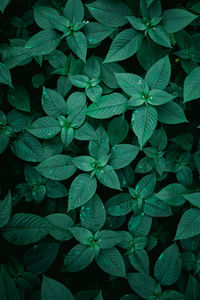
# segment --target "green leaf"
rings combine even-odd
[[[108,134],[111,145],[115,145],[121,143],[126,137],[128,133],[129,129],[129,125],[124,115],[117,117],[112,119],[109,123],[107,132]]]
[[[181,293],[174,290],[165,290],[162,294],[162,300],[185,300],[185,296]]]
[[[159,60],[154,64],[151,67],[147,72],[145,78],[145,80],[151,89],[165,89],[169,82],[171,75],[171,66],[170,61],[168,56],[164,56],[166,57],[162,58]]]
[[[3,228],[2,233],[3,237],[9,242],[16,245],[26,245],[37,242],[47,235],[49,231],[49,224],[47,220],[37,215],[31,214],[19,213],[13,214],[7,225]]]
[[[131,265],[138,271],[142,273],[150,274],[149,273],[149,258],[147,252],[143,249],[136,249],[128,255]]]
[[[74,32],[66,37],[66,40],[69,47],[83,62],[86,62],[87,48],[87,40],[85,36],[82,32],[78,31],[76,32]]]
[[[142,44],[143,36],[141,33],[131,28],[122,31],[115,37],[109,49],[106,57],[104,61],[104,63],[108,63],[116,61],[121,61],[126,59],[132,56],[137,52],[141,45]]]
[[[64,264],[61,270],[61,272],[77,272],[82,270],[88,266],[93,260],[95,258],[96,252],[94,247],[90,247],[85,245],[77,244],[79,245],[74,246],[67,254],[64,259]]]
[[[172,211],[169,205],[168,205],[162,201],[157,198],[157,197],[153,195],[149,198],[145,199],[144,208],[144,213],[149,216],[154,217],[168,217],[172,215]]]
[[[89,156],[80,156],[72,158],[72,161],[75,166],[79,169],[83,171],[92,171],[94,168],[93,164],[95,163],[95,159]]]
[[[109,2],[106,0],[98,0],[86,5],[93,17],[99,22],[111,27],[119,27],[123,26],[128,22],[125,17],[131,14],[131,13],[128,7],[124,3],[120,1],[110,0]]]
[[[143,95],[142,94],[149,91],[148,87],[146,83],[143,79],[143,78],[135,74],[127,73],[115,73],[115,76],[118,83],[122,89],[127,94],[130,96],[133,96],[137,93],[138,98],[142,98]],[[141,104],[145,101],[143,100],[142,100]]]
[[[118,277],[125,277],[126,275],[126,273],[124,261],[120,253],[117,249],[113,247],[113,248],[101,250],[99,255],[97,256],[96,261],[98,266],[105,272]]]
[[[0,5],[0,10],[3,14],[5,10],[10,1],[11,0],[1,0]]]
[[[151,196],[155,188],[156,184],[156,177],[154,173],[151,173],[141,178],[138,182],[135,188],[136,191],[139,192],[140,195],[143,199],[148,197]]]
[[[87,110],[87,115],[93,118],[99,119],[103,119],[110,118],[110,117],[124,113],[126,111],[128,102],[126,97],[119,93],[113,93],[111,94],[102,96],[97,103],[94,103],[89,106]]]
[[[163,26],[157,25],[148,31],[148,33],[151,39],[156,43],[160,45],[166,47],[170,47],[171,49],[171,43],[169,35]]]
[[[41,175],[47,178],[54,180],[65,180],[72,176],[75,172],[77,168],[73,165],[71,157],[67,155],[61,154],[57,154],[59,155],[55,155],[48,158],[43,161],[37,166],[35,168]]]
[[[89,150],[90,156],[91,156],[100,162],[104,161],[104,160],[108,161],[109,145],[109,139],[107,133],[101,124],[97,129],[96,132],[96,137],[95,139],[91,139],[89,143]],[[105,165],[105,164],[106,163],[102,164]]]
[[[50,226],[49,233],[51,236],[57,240],[62,241],[66,241],[72,238],[72,236],[68,229],[69,228],[75,225],[74,224],[73,220],[66,214],[64,213],[54,213],[45,217],[52,226]]]
[[[8,100],[11,105],[15,108],[22,111],[29,112],[30,112],[30,97],[27,91],[23,86],[19,85],[15,85],[14,87],[9,89],[8,94]]]
[[[84,16],[84,7],[81,1],[82,0],[68,0],[64,8],[63,13],[72,24],[74,24],[78,23],[82,21]]]
[[[27,129],[28,132],[41,139],[49,139],[55,136],[60,132],[61,128],[58,122],[55,118],[47,116],[48,117],[43,117],[33,122]]]
[[[184,193],[185,195],[188,191],[184,186],[178,183],[173,183],[164,187],[161,191],[156,194],[157,199],[158,198],[167,204],[171,205],[172,206],[178,206],[183,205],[186,201],[185,197],[184,199]]]
[[[137,293],[142,299],[147,299],[151,297],[154,293],[156,288],[156,283],[154,279],[148,275],[144,273],[129,273],[127,274],[128,282],[133,291]]]
[[[45,29],[47,30],[43,30],[37,33],[33,36],[26,42],[25,47],[26,49],[30,50],[30,54],[33,56],[41,55],[45,55],[49,54],[56,49],[60,42],[60,38],[58,34],[54,31],[49,29]]]
[[[113,247],[118,244],[121,240],[122,238],[120,234],[114,231],[110,230],[102,230],[98,233],[97,237],[98,241],[97,239],[96,245],[97,245],[102,249],[109,249]]]
[[[175,240],[181,239],[185,239],[190,238],[199,234],[200,234],[200,209],[196,208],[192,208],[187,210],[186,210],[182,216],[177,229],[176,233]]]
[[[4,268],[5,267],[1,267],[0,274],[0,278],[1,296],[1,300],[11,300],[9,299],[16,300],[21,300],[21,298],[19,294],[18,290],[13,279],[9,274]]]
[[[84,27],[83,31],[86,37],[89,44],[94,45],[99,43],[105,39],[112,33],[114,29],[110,27],[104,25],[97,22],[91,22],[87,24]]]
[[[0,228],[4,227],[8,222],[11,216],[12,210],[12,197],[10,192],[9,192],[6,197],[2,200],[0,200]]]
[[[127,214],[130,213],[133,207],[132,201],[131,201],[132,199],[129,193],[121,193],[112,197],[107,201],[105,205],[107,213],[110,215],[115,216],[122,216]]]
[[[143,105],[135,110],[133,113],[132,118],[132,123],[131,121],[132,127],[134,132],[138,138],[139,143],[141,150],[145,143],[152,135],[157,126],[158,118],[157,110],[153,106],[149,106]]]
[[[200,67],[195,67],[185,79],[184,84],[184,102],[186,102],[200,98],[200,89],[199,85],[200,77]]]
[[[70,187],[69,191],[68,210],[68,211],[76,208],[79,207],[84,204],[92,198],[96,191],[97,187],[97,183],[95,177],[92,178],[91,179],[89,174],[79,174],[73,181]]]
[[[193,193],[184,195],[184,198],[187,200],[193,205],[199,208],[200,208],[200,192],[197,192]]]
[[[122,67],[117,63],[113,62],[113,63],[102,64],[101,67],[101,77],[103,82],[110,88],[114,89],[119,87],[119,85],[116,80],[115,75],[115,73],[121,73],[125,72],[124,68]]]
[[[54,24],[59,18],[59,14],[57,10],[53,8],[46,6],[38,6],[34,7],[34,18],[36,23],[40,28],[45,29],[53,29],[55,28]]]
[[[187,26],[194,20],[199,16],[197,16],[195,15],[186,10],[180,9],[168,9],[163,12],[162,23],[167,32],[172,33],[176,32],[181,30]]]
[[[93,127],[87,122],[85,122],[82,126],[75,131],[75,139],[80,140],[87,140],[96,139],[96,133]]]
[[[158,119],[161,123],[168,124],[178,124],[186,122],[188,122],[185,115],[183,110],[181,106],[175,102],[173,101],[171,101],[158,107]]]
[[[182,264],[182,263],[178,246],[175,244],[173,244],[167,248],[159,257],[156,262],[154,268],[154,275],[161,285],[166,286],[172,285],[177,281],[181,274]]]
[[[80,88],[84,88],[88,87],[89,81],[90,81],[88,77],[89,76],[83,75],[79,74],[81,75],[69,75],[69,78],[72,84],[73,85]]]
[[[82,226],[91,230],[94,232],[95,232],[101,229],[103,226],[106,220],[106,211],[103,203],[97,194],[94,194],[94,195],[88,202],[81,206],[80,213],[80,218]]]
[[[54,90],[47,88],[43,87],[42,100],[42,105],[44,110],[48,115],[52,117],[56,117],[60,115],[66,115],[67,111],[67,107],[65,101],[61,95],[59,94]]]
[[[185,296],[189,299],[198,300],[198,295],[200,287],[199,281],[194,277],[193,277],[190,273],[189,278],[186,288],[185,292]]]
[[[14,154],[19,158],[25,161],[38,162],[42,160],[44,155],[42,147],[40,143],[35,137],[30,134],[26,132],[23,132],[18,135],[17,139],[13,141],[11,148]]]
[[[99,182],[104,185],[110,188],[114,189],[121,190],[120,185],[119,179],[116,173],[112,167],[108,165],[107,165],[101,169],[96,171],[96,176]]]
[[[169,102],[175,98],[177,97],[175,96],[174,96],[164,91],[158,89],[154,89],[150,91],[149,96],[148,103],[155,106],[158,106]]]
[[[93,238],[93,233],[89,230],[85,228],[81,227],[77,227],[79,226],[75,227],[69,228],[69,230],[75,239],[80,243],[84,245],[90,245],[91,241]]]
[[[0,83],[8,85],[12,87],[12,81],[10,72],[7,66],[8,65],[3,64],[5,63],[0,63]]]
[[[126,144],[121,144],[119,145],[113,146],[111,151],[111,155],[108,163],[115,169],[119,169],[123,168],[131,163],[136,157],[139,151],[139,149],[137,146]]]
[[[2,53],[2,59],[9,69],[11,69],[17,66],[21,66],[31,62],[32,60],[32,56],[31,58],[29,50],[24,48],[25,47],[18,46],[14,46],[16,47],[9,47],[3,50]]]
[[[44,300],[54,300],[58,299],[69,300],[75,300],[74,296],[72,294],[68,288],[63,284],[55,280],[44,275],[43,276],[43,277],[41,289],[41,299]]]

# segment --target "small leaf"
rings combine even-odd
[[[126,137],[128,133],[129,129],[129,125],[124,115],[118,117],[116,117],[111,120],[108,126],[108,130],[107,131],[111,145],[115,145],[121,143]]]
[[[46,116],[48,117],[43,117],[33,122],[27,129],[28,132],[41,139],[49,139],[55,136],[60,132],[61,128],[58,122],[55,118]]]
[[[8,67],[6,67],[8,66],[2,63],[0,63],[0,83],[8,85],[12,87],[12,81],[10,72]]]
[[[186,122],[188,122],[185,115],[183,110],[182,107],[175,102],[173,101],[171,101],[158,107],[158,119],[161,123],[168,124],[178,124]]]
[[[86,62],[87,48],[87,40],[84,34],[80,31],[77,31],[67,36],[66,40],[68,45],[73,52],[84,62]]]
[[[133,290],[133,291],[137,293],[141,298],[146,299],[150,298],[154,293],[156,288],[156,282],[153,278],[148,275],[144,273],[128,273],[127,276],[129,285]]]
[[[172,206],[178,206],[183,205],[186,201],[185,197],[184,199],[184,193],[185,195],[188,191],[184,186],[178,183],[173,183],[164,187],[161,191],[156,194],[156,197],[163,201],[164,202]]]
[[[44,87],[43,89],[42,98],[42,105],[44,110],[49,116],[56,117],[60,115],[66,115],[67,111],[67,107],[65,101],[62,97],[61,95],[60,95],[54,90],[47,88]]]
[[[137,146],[126,144],[119,144],[121,145],[116,145],[112,147],[111,155],[108,163],[115,169],[119,169],[123,168],[131,163],[136,157],[139,151],[139,149]]]
[[[106,202],[105,206],[108,214],[114,216],[122,216],[128,214],[133,208],[132,200],[130,194],[126,193],[121,193],[112,197]]]
[[[68,229],[70,227],[74,226],[74,222],[73,221],[67,214],[61,213],[54,213],[45,217],[52,226],[50,226],[49,233],[51,236],[57,240],[62,241],[66,241],[72,238],[72,236]]]
[[[120,185],[119,179],[116,173],[112,167],[108,165],[107,165],[100,170],[97,170],[96,175],[99,182],[108,187],[114,189],[121,190]]]

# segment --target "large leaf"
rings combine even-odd
[[[58,154],[50,157],[43,161],[36,167],[35,167],[38,172],[45,177],[54,180],[65,180],[72,176],[75,172],[76,168],[73,164],[70,156],[62,154]]]
[[[147,72],[145,78],[145,80],[151,89],[165,89],[169,82],[171,74],[171,66],[170,61],[168,56],[165,56],[165,57],[159,60],[154,64],[151,67]]]
[[[67,287],[61,283],[55,280],[44,275],[43,276],[43,277],[41,289],[41,299],[44,300],[56,300],[60,299],[67,300],[74,300],[75,298]]]
[[[127,275],[128,281],[130,286],[133,290],[135,292],[143,299],[147,299],[151,297],[154,293],[156,288],[156,282],[153,278],[148,275],[144,273],[128,273]]]
[[[86,37],[90,45],[96,44],[100,42],[106,38],[113,32],[113,28],[106,26],[97,22],[91,22],[85,25],[83,30]]]
[[[2,234],[5,239],[9,242],[16,245],[25,245],[37,242],[48,234],[50,225],[46,219],[34,214],[16,213],[11,218],[8,223],[3,229]]]
[[[66,115],[67,111],[67,107],[65,101],[61,95],[59,94],[54,90],[47,88],[44,87],[43,89],[42,98],[42,105],[45,112],[50,116],[56,117],[60,115]]]
[[[75,208],[79,207],[84,204],[92,198],[96,191],[97,185],[96,178],[94,177],[92,178],[91,179],[89,174],[80,174],[74,179],[70,187],[69,191],[68,210],[71,210]]]
[[[162,201],[157,198],[157,197],[153,195],[154,196],[148,197],[150,198],[145,199],[144,207],[144,211],[146,215],[153,217],[168,217],[172,215],[172,211],[169,205],[168,205]]]
[[[116,145],[112,147],[111,154],[109,161],[109,163],[114,169],[118,169],[123,168],[131,163],[136,157],[139,151],[139,149],[137,146],[126,144],[119,144],[121,145]]]
[[[129,125],[124,115],[117,117],[112,119],[109,124],[108,126],[108,130],[107,131],[111,145],[115,145],[121,143],[126,137],[128,133],[129,129]]]
[[[32,135],[26,132],[22,132],[13,142],[11,148],[14,154],[21,159],[25,161],[38,162],[42,160],[43,158],[43,149],[39,141]]]
[[[87,49],[87,40],[85,36],[81,31],[76,31],[78,32],[73,32],[73,33],[67,36],[66,40],[68,45],[75,54],[85,62],[86,61]]]
[[[138,138],[141,150],[145,143],[151,136],[156,128],[158,120],[158,116],[157,111],[153,106],[149,106],[143,105],[135,110],[133,113],[132,118],[132,127],[134,132]]]
[[[186,10],[178,9],[169,9],[164,11],[162,19],[162,23],[167,32],[172,33],[179,31],[190,24],[191,22],[197,18],[197,16],[193,14]]]
[[[27,129],[28,132],[41,139],[49,139],[53,137],[59,133],[61,129],[61,128],[58,122],[55,118],[47,116],[48,117],[43,117],[33,122]]]
[[[131,14],[131,13],[129,9],[125,4],[120,1],[110,0],[111,1],[103,0],[98,0],[87,5],[87,7],[95,19],[101,23],[105,24],[105,25],[113,27],[117,27],[125,25],[128,21],[127,22],[126,16]]]
[[[97,170],[96,175],[99,182],[108,187],[114,189],[121,190],[120,185],[119,179],[116,173],[112,167],[108,165],[107,165],[100,170]]]
[[[161,123],[168,124],[177,124],[181,123],[188,122],[185,115],[183,110],[181,106],[175,102],[173,101],[171,101],[158,107],[158,119]]]
[[[18,290],[15,284],[14,280],[3,267],[0,270],[0,290],[1,300],[11,300],[9,299],[16,300],[21,300],[21,298],[19,294]]]
[[[62,213],[54,213],[47,216],[46,217],[46,218],[52,226],[50,227],[49,234],[57,240],[61,241],[65,241],[70,239],[72,236],[68,229],[66,228],[72,227],[74,224],[73,220],[66,214]]]
[[[84,16],[84,7],[81,1],[82,0],[68,0],[63,10],[63,12],[64,14],[71,23],[74,24],[78,23],[82,21]]]
[[[131,265],[139,272],[149,274],[149,257],[147,253],[144,249],[136,249],[128,255]]]
[[[200,209],[196,208],[193,208],[186,210],[181,218],[181,219],[178,225],[175,238],[176,240],[181,239],[185,239],[190,238],[199,234],[200,234]]]
[[[142,94],[149,91],[146,83],[143,79],[143,78],[135,74],[127,73],[115,73],[115,76],[118,83],[122,89],[127,94],[130,96],[134,96],[135,99],[134,93],[138,95],[138,98],[142,98],[143,95]],[[140,103],[142,104],[144,100]]]
[[[50,29],[46,29],[37,33],[28,40],[25,45],[25,48],[30,50],[30,53],[32,56],[37,55],[44,55],[49,54],[56,49],[60,42],[60,38],[58,34],[54,31]]]
[[[30,97],[27,91],[23,86],[19,85],[15,85],[14,87],[9,89],[8,94],[8,100],[11,105],[15,108],[19,110],[26,111],[26,112],[30,112]]]
[[[199,86],[200,78],[200,67],[195,67],[191,72],[185,79],[184,84],[184,102],[186,102],[200,98],[200,84]]]
[[[8,222],[10,218],[12,211],[12,197],[10,192],[9,192],[6,197],[2,200],[0,200],[0,228],[5,226]]]
[[[103,203],[97,194],[95,194],[88,202],[83,205],[82,206],[80,212],[80,218],[82,226],[83,226],[95,232],[101,229],[103,226],[106,220],[106,211]]]
[[[173,244],[167,248],[159,257],[156,262],[154,268],[154,275],[161,285],[168,286],[173,284],[177,281],[181,274],[182,263],[178,246],[175,244]]]
[[[183,205],[186,201],[185,197],[184,199],[184,193],[185,195],[188,191],[184,186],[178,183],[173,183],[164,187],[161,191],[156,194],[156,197],[163,201],[164,202],[172,206],[178,206]]]
[[[132,209],[133,208],[132,199],[129,193],[120,193],[110,198],[106,203],[106,209],[108,214],[114,216],[122,216],[128,214]]]
[[[132,56],[137,52],[141,45],[142,44],[143,36],[141,33],[131,28],[122,31],[116,36],[111,45],[109,49],[106,57],[103,63],[107,63],[117,61],[121,61],[126,59]]]
[[[40,28],[45,29],[53,29],[55,28],[54,24],[55,20],[58,20],[59,16],[59,14],[57,10],[53,8],[45,6],[36,6],[34,9],[34,17],[35,21]]]
[[[124,113],[126,111],[128,102],[126,97],[119,93],[113,93],[111,94],[102,96],[99,100],[98,103],[94,103],[89,106],[87,110],[87,115],[94,118],[99,119],[103,119],[110,118],[110,117]]]
[[[101,250],[99,255],[97,256],[96,261],[98,266],[105,272],[115,276],[121,277],[125,277],[125,273],[126,273],[124,261],[120,253],[117,249],[113,247],[113,248]]]
[[[87,267],[93,260],[95,258],[96,252],[94,247],[90,247],[86,245],[77,244],[77,245],[72,248],[67,254],[64,259],[64,264],[61,270],[61,271],[66,272],[75,272],[80,271]]]

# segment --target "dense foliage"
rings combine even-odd
[[[200,62],[200,2],[196,0],[185,1],[135,0],[86,0],[0,0],[1,37],[0,52],[0,154],[0,300],[95,300],[109,299],[132,300],[146,299],[151,300],[200,300],[200,140],[199,136]]]

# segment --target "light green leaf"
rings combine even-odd
[[[200,208],[200,192],[195,192],[193,193],[184,195],[184,198],[188,200],[191,204],[199,208]]]
[[[182,263],[178,246],[175,244],[170,245],[166,250],[164,250],[157,260],[154,267],[154,275],[161,285],[166,286],[172,285],[177,281],[181,274],[182,267]]]
[[[28,132],[41,139],[49,139],[53,137],[59,133],[61,129],[61,128],[58,122],[55,118],[47,116],[48,117],[43,117],[33,122],[27,129]]]
[[[43,30],[37,33],[28,40],[25,45],[25,48],[30,50],[30,54],[33,56],[37,56],[50,54],[52,52],[56,49],[60,42],[60,38],[58,34],[55,31],[48,29],[44,30]]]
[[[89,143],[89,150],[90,156],[91,156],[100,162],[102,162],[102,160],[107,162],[109,157],[108,158],[109,148],[109,139],[107,133],[102,125],[101,125],[97,128],[96,133],[96,137],[95,139],[91,139]],[[105,165],[105,164],[106,163],[102,164]]]
[[[186,10],[180,9],[168,9],[163,12],[162,21],[162,23],[167,32],[172,33],[176,32],[181,30],[187,26],[194,20],[198,17]]]
[[[166,57],[162,58],[159,60],[154,64],[151,67],[147,72],[145,78],[145,80],[151,89],[165,89],[169,82],[171,75],[171,66],[170,61],[168,56],[164,56]]]
[[[81,1],[82,0],[68,0],[63,10],[63,13],[72,24],[74,24],[78,23],[82,21],[84,16],[84,7]]]
[[[126,93],[130,96],[134,96],[134,94],[138,93],[138,98],[140,98],[142,99],[143,93],[147,93],[149,90],[147,85],[143,78],[135,74],[127,73],[115,73],[115,76],[117,81],[119,85],[122,89]],[[142,101],[141,104],[145,101],[143,100]]]
[[[44,153],[41,145],[39,141],[32,135],[26,132],[22,132],[13,142],[11,146],[11,148],[14,154],[21,159],[25,161],[38,162],[40,162],[43,158]]]
[[[138,138],[141,150],[145,143],[152,135],[157,126],[158,118],[157,110],[153,106],[149,106],[143,105],[135,110],[133,113],[132,118],[132,127],[134,132]]]
[[[89,44],[94,45],[100,42],[105,39],[113,32],[113,28],[106,26],[97,22],[91,22],[87,24],[84,27],[83,31],[86,37]]]
[[[181,106],[175,102],[173,101],[171,101],[158,107],[158,119],[161,123],[168,124],[178,124],[186,122],[188,122],[185,115],[183,110]]]
[[[116,173],[112,167],[108,165],[107,165],[100,170],[97,170],[96,175],[96,176],[100,183],[110,188],[114,189],[121,190],[120,185],[119,179]]]
[[[89,172],[87,171],[92,171],[94,168],[93,164],[95,163],[95,159],[89,156],[80,156],[72,158],[72,161],[75,166],[79,169],[83,171]]]
[[[199,234],[200,234],[200,209],[196,208],[192,208],[187,210],[186,210],[182,216],[177,229],[176,233],[175,240],[181,239],[185,239],[190,238]]]
[[[14,87],[9,89],[8,94],[8,100],[11,105],[15,108],[22,111],[29,112],[30,112],[30,97],[27,91],[23,86],[19,85],[15,85]]]
[[[93,127],[87,122],[85,122],[82,126],[75,131],[75,139],[80,140],[85,140],[96,139],[96,133]]]
[[[148,275],[144,273],[129,273],[127,274],[128,282],[133,291],[137,293],[142,299],[147,299],[151,297],[154,293],[156,288],[156,282],[153,278]]]
[[[47,235],[49,231],[49,227],[50,227],[48,222],[46,219],[34,214],[17,213],[17,214],[12,215],[12,216],[8,223],[2,230],[2,234],[5,239],[9,242],[16,245],[25,245],[37,242]]]
[[[73,52],[84,62],[86,62],[87,48],[87,40],[85,36],[81,31],[76,31],[78,32],[74,32],[66,37],[66,40],[68,45]]]
[[[124,3],[120,1],[110,0],[111,1],[103,0],[98,0],[86,5],[93,17],[99,22],[111,27],[119,27],[123,26],[128,22],[125,17],[131,14],[131,12],[128,7]]]
[[[44,275],[43,276],[43,277],[41,289],[41,300],[54,300],[58,299],[69,300],[75,300],[74,296],[72,294],[68,288],[63,284],[55,280]]]
[[[76,168],[73,164],[70,156],[61,154],[59,156],[59,154],[50,157],[43,161],[36,167],[35,167],[38,172],[45,177],[54,180],[65,180],[72,176],[75,172]]]
[[[200,84],[199,86],[200,78],[200,67],[195,67],[185,79],[184,84],[184,102],[186,102],[200,98]]]
[[[184,199],[184,193],[185,195],[188,191],[184,186],[178,183],[173,183],[164,187],[161,191],[156,194],[156,197],[163,201],[164,202],[172,206],[178,206],[183,205],[186,201],[185,197]]]
[[[49,233],[51,236],[57,240],[62,241],[66,241],[72,238],[72,236],[68,229],[69,228],[75,225],[74,224],[73,220],[66,214],[64,213],[54,213],[45,217],[52,226],[50,226]]]
[[[0,200],[0,228],[4,227],[8,222],[10,218],[12,211],[12,197],[10,191],[9,192],[6,197],[2,200]]]
[[[162,46],[171,48],[171,43],[169,35],[163,26],[157,25],[148,31],[148,33],[151,39],[156,43]]]
[[[67,107],[65,101],[61,95],[59,94],[54,90],[47,88],[44,87],[43,89],[42,98],[42,105],[44,110],[49,116],[56,117],[60,115],[66,115],[67,111]]]
[[[120,234],[114,231],[110,230],[102,230],[98,233],[97,237],[98,241],[97,240],[96,245],[100,247],[102,249],[109,249],[115,246],[116,245],[121,241],[122,237]]]
[[[164,91],[158,89],[154,89],[150,91],[149,96],[148,103],[155,106],[158,106],[169,102],[175,98],[177,97],[175,96],[170,94]]]
[[[74,246],[67,254],[64,259],[64,264],[61,270],[61,272],[77,272],[82,270],[88,266],[93,260],[95,258],[96,252],[94,247],[90,247],[85,245],[77,244],[79,245]]]
[[[125,112],[126,111],[128,102],[126,97],[119,93],[113,93],[111,94],[102,96],[97,103],[94,103],[89,106],[86,112],[88,116],[98,119],[104,119],[112,117],[112,116],[121,114]]]
[[[96,261],[98,266],[105,272],[118,277],[125,277],[126,275],[126,273],[124,261],[120,253],[117,249],[113,247],[113,248],[101,250],[99,255],[97,256]]]
[[[90,245],[91,241],[93,238],[93,233],[89,230],[85,228],[76,226],[76,227],[69,228],[69,230],[75,239],[80,243],[84,245]]]
[[[84,88],[88,87],[88,86],[90,79],[89,80],[88,76],[79,74],[75,75],[69,75],[69,78],[72,84],[73,85],[80,88]]]
[[[11,86],[12,86],[12,82],[11,75],[9,69],[6,64],[2,63],[0,63],[0,83],[5,84]]]
[[[115,37],[109,49],[106,57],[104,61],[104,63],[108,63],[116,61],[121,61],[126,59],[132,56],[137,52],[141,45],[142,44],[143,36],[141,33],[131,28],[122,31]]]
[[[110,158],[108,163],[115,169],[119,169],[123,168],[131,163],[136,157],[139,151],[139,149],[137,146],[126,144],[119,144],[121,145],[116,145],[112,147],[111,154]]]
[[[69,191],[68,210],[68,211],[76,208],[79,207],[84,204],[92,198],[96,191],[97,187],[97,183],[95,177],[92,178],[91,179],[89,174],[79,174],[73,181],[70,187]]]

